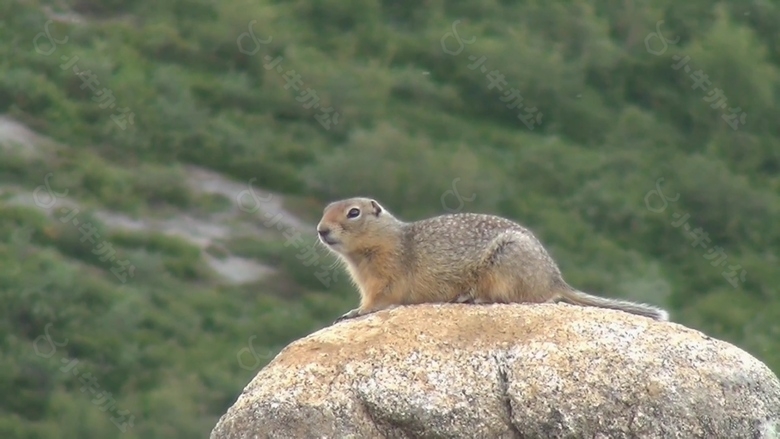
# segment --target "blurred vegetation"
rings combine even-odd
[[[776,254],[780,246],[780,75],[780,7],[765,1],[505,1],[237,1],[11,0],[0,3],[0,112],[63,145],[26,153],[0,146],[0,188],[20,188],[29,197],[51,172],[51,187],[78,201],[83,213],[137,270],[128,283],[120,283],[73,226],[0,191],[0,438],[203,438],[261,366],[289,342],[326,325],[358,301],[344,273],[326,288],[273,227],[266,236],[241,235],[220,243],[227,251],[274,266],[276,274],[248,285],[230,286],[219,281],[204,263],[204,250],[185,240],[159,233],[109,230],[98,212],[112,211],[144,218],[178,210],[220,212],[234,202],[200,194],[186,183],[186,165],[198,165],[289,197],[296,212],[310,222],[331,199],[357,195],[376,196],[395,213],[409,221],[459,206],[452,187],[468,200],[462,210],[499,213],[529,225],[549,247],[570,283],[586,291],[650,302],[671,309],[673,320],[734,343],[780,371],[780,273]],[[499,69],[507,83],[543,114],[542,122],[529,131],[480,71],[467,66],[484,55],[488,72]],[[73,358],[134,418],[134,425],[122,434],[75,375],[60,371]],[[123,131],[76,74],[59,66],[76,55],[79,69],[91,71],[135,117]],[[295,98],[308,87],[340,115],[328,130]],[[704,98],[716,87],[748,117],[735,131]],[[747,275],[733,287],[704,254],[718,247]],[[64,43],[49,57],[37,52],[33,41],[51,17],[50,34]],[[457,20],[461,39],[474,42],[455,55],[443,52],[441,40]],[[283,74],[263,66],[280,55],[282,68],[301,74],[301,91],[286,89]],[[701,228],[711,240],[698,247],[676,218],[689,213],[689,229]],[[33,349],[46,330],[57,345],[49,358]],[[694,88],[690,75],[699,69],[709,77],[708,91]],[[658,196],[646,197],[662,177],[662,192],[675,200],[664,209]],[[245,37],[241,53],[236,42],[251,22],[258,44]],[[670,42],[663,51],[660,39],[645,39],[659,28]],[[690,73],[671,66],[690,55]],[[314,241],[313,230],[303,230],[306,244]],[[39,51],[48,51],[47,38],[40,38]]]

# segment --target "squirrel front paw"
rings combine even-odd
[[[475,300],[471,294],[469,293],[463,293],[458,296],[450,301],[450,303],[463,304],[473,304]]]
[[[344,314],[334,321],[334,324],[344,320],[355,318],[360,316],[361,314],[360,309],[356,308]]]

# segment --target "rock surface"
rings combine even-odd
[[[255,377],[213,430],[210,439],[277,438],[729,438],[773,439],[780,430],[780,381],[765,365],[737,347],[674,323],[660,322],[615,311],[558,304],[530,305],[450,305],[408,306],[333,325],[289,345]]]

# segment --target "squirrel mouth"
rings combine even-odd
[[[329,246],[334,246],[340,243],[336,240],[330,237],[326,237],[320,236],[320,240],[325,244]]]

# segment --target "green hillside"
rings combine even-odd
[[[689,1],[402,1],[12,0],[0,2],[0,350],[0,438],[204,438],[251,378],[287,343],[327,325],[358,302],[348,278],[316,242],[314,226],[326,202],[356,195],[374,196],[396,215],[408,221],[451,211],[488,212],[510,217],[532,228],[556,258],[568,282],[585,291],[651,303],[670,309],[672,320],[736,344],[780,372],[780,124],[780,7],[765,1]]]

